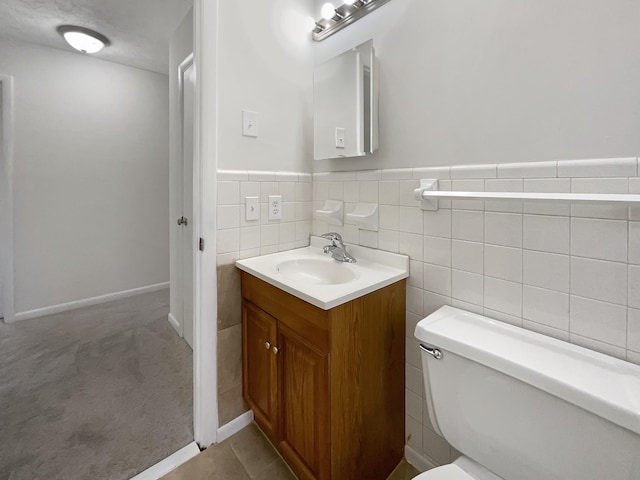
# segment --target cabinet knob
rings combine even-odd
[[[272,348],[273,353],[276,355],[277,355],[279,351],[278,347],[273,346],[275,347]]]
[[[266,343],[265,341],[265,347],[268,351],[271,347],[271,344],[267,341]]]

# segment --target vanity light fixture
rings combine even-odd
[[[110,41],[103,35],[90,29],[83,27],[68,25],[62,25],[57,28],[57,32],[61,34],[70,46],[79,51],[85,53],[96,53],[106,46],[110,45]]]
[[[336,9],[332,3],[326,3],[322,6],[321,13],[322,18],[315,22],[315,27],[312,31],[312,38],[316,41],[321,41],[361,18],[389,1],[390,0],[342,0],[342,4]]]

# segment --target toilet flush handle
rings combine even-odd
[[[443,356],[442,352],[439,349],[435,348],[431,348],[420,344],[420,349],[425,352],[434,357],[435,359],[440,360]]]

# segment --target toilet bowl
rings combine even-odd
[[[446,306],[419,322],[414,333],[420,343],[428,416],[435,431],[464,455],[452,463],[428,471],[415,478],[424,480],[640,480],[640,366],[472,313]]]
[[[488,471],[467,457],[462,456],[451,464],[445,465],[428,471],[417,476],[412,480],[502,480],[501,478]]]

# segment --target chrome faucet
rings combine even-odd
[[[356,259],[351,255],[347,252],[346,247],[343,242],[341,235],[335,232],[327,232],[329,233],[322,234],[321,237],[330,240],[331,244],[323,247],[323,252],[331,254],[332,258],[338,261],[350,263],[356,263]]]

